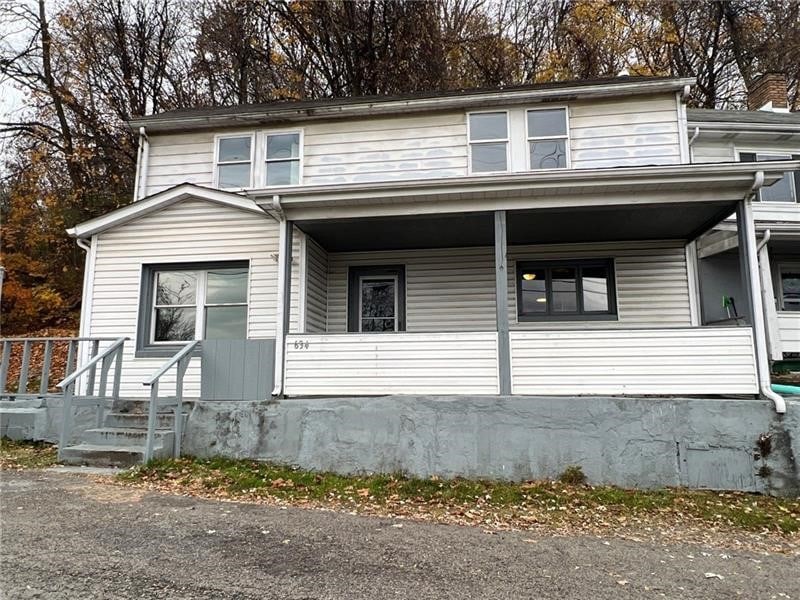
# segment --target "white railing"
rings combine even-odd
[[[778,326],[780,335],[781,349],[783,353],[800,353],[800,312],[791,312],[787,311],[778,313]]]
[[[285,393],[290,396],[313,395],[452,394],[498,394],[497,332],[454,332],[448,333],[305,334],[287,335],[285,361]]]
[[[699,328],[655,329],[560,330],[512,331],[510,335],[512,388],[513,394],[548,395],[633,395],[758,394],[758,389],[752,332],[749,327],[703,327]]]

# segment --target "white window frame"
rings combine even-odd
[[[567,106],[563,105],[551,105],[526,109],[524,113],[525,139],[526,139],[525,148],[527,170],[539,172],[544,171],[559,171],[571,168],[570,145],[570,132],[569,111]],[[530,144],[532,141],[561,140],[565,140],[565,166],[546,169],[542,168],[534,168],[531,163],[530,150]],[[563,110],[565,118],[565,134],[556,136],[531,136],[528,127],[528,113],[546,110]]]
[[[468,174],[480,176],[512,172],[511,139],[509,112],[506,108],[497,110],[491,110],[471,111],[466,113],[467,144],[468,146]],[[474,145],[497,143],[503,142],[506,146],[506,169],[497,171],[487,171],[473,172],[472,163],[472,149]],[[499,114],[501,113],[505,115],[506,123],[506,138],[501,138],[485,139],[472,141],[471,137],[471,132],[470,121],[472,115],[487,114]]]
[[[255,132],[244,132],[240,133],[218,134],[214,136],[214,150],[213,187],[219,189],[230,191],[238,191],[251,188],[253,187],[255,164],[255,157],[256,139]],[[220,141],[226,139],[246,138],[250,137],[250,158],[249,162],[250,166],[249,181],[247,186],[235,188],[222,188],[219,184],[219,167],[222,165],[245,164],[249,161],[231,161],[219,162],[219,153]]]
[[[800,318],[800,311],[789,311],[785,309],[784,302],[784,294],[782,285],[783,283],[783,271],[800,271],[800,262],[784,261],[778,263],[778,275],[776,283],[776,294],[778,302],[778,310],[781,312],[785,312],[789,314],[796,315]]]
[[[363,303],[362,284],[366,281],[381,281],[392,280],[394,283],[394,326],[393,331],[398,333],[399,329],[399,280],[397,275],[361,275],[358,280],[358,333],[365,333],[362,328],[363,314]],[[382,319],[389,317],[379,317]],[[366,332],[369,333],[376,333],[374,332]]]
[[[760,148],[737,147],[735,149],[735,156],[737,162],[741,161],[741,153],[755,154],[757,162],[761,162],[758,157],[765,155],[779,156],[783,157],[787,160],[791,160],[795,151],[782,149],[780,150],[775,150]],[[800,190],[797,189],[795,183],[795,176],[789,178],[791,188],[794,198],[794,202],[787,202],[762,200],[761,190],[758,191],[758,202],[768,206],[783,205],[790,206],[794,204],[796,206],[800,205]],[[800,154],[800,148],[796,151]],[[762,161],[766,163],[771,161]]]
[[[209,271],[222,270],[229,268],[244,268],[238,267],[185,268],[174,268],[166,267],[162,269],[154,269],[152,274],[153,280],[151,284],[152,294],[150,301],[150,330],[147,343],[154,346],[165,345],[187,344],[191,341],[205,340],[205,316],[207,307],[230,306],[245,306],[245,336],[247,337],[249,331],[250,303],[250,285],[251,269],[248,263],[245,302],[229,303],[207,303],[207,278]],[[197,279],[195,294],[195,303],[191,305],[157,305],[157,280],[158,274],[163,272],[190,272],[195,274]],[[193,340],[166,340],[156,341],[155,336],[157,313],[157,308],[190,308],[195,307],[195,327]]]
[[[260,147],[261,155],[258,160],[260,169],[259,180],[263,187],[276,188],[286,188],[298,186],[303,184],[304,148],[304,128],[291,128],[293,129],[269,130],[264,130],[260,131],[261,139]],[[286,134],[299,134],[299,153],[297,158],[285,159],[267,159],[267,144],[269,136]],[[286,162],[292,160],[298,160],[298,182],[294,184],[274,185],[268,185],[267,180],[268,162]]]

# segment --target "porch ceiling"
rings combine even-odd
[[[735,203],[720,201],[689,204],[675,204],[587,207],[579,209],[545,209],[508,212],[508,245],[668,239],[692,239],[735,210]],[[296,223],[299,228],[313,238],[327,250],[332,252],[483,246],[491,246],[494,242],[493,216],[491,212],[424,215],[354,219],[301,221]]]

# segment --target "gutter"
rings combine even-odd
[[[757,252],[747,251],[746,255],[748,263],[752,317],[754,332],[757,369],[761,395],[772,401],[778,414],[786,414],[786,404],[784,398],[772,390],[766,338],[766,330]],[[755,239],[755,229],[752,213],[751,199],[764,184],[764,171],[757,171],[753,183],[744,198],[741,212],[742,222],[737,221],[737,226],[749,229],[752,225],[753,231],[748,233],[748,248]],[[766,236],[766,240],[762,240],[760,247],[770,238]]]

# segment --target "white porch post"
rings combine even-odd
[[[510,347],[509,334],[508,301],[507,233],[506,211],[498,210],[494,214],[495,258],[496,294],[496,324],[498,337],[499,394],[504,395],[511,395]]]
[[[285,363],[285,352],[286,336],[289,330],[291,299],[291,278],[293,222],[282,218],[279,223],[280,229],[278,263],[278,289],[274,377],[274,388],[272,394],[277,397],[283,393],[283,387]]]
[[[759,245],[758,252],[759,277],[761,286],[762,300],[764,310],[766,339],[770,360],[777,361],[782,360],[783,356],[778,321],[775,296],[773,287],[769,253],[767,244],[769,231],[767,231],[764,238]]]
[[[758,275],[759,270],[755,227],[752,210],[752,201],[748,198],[738,202],[736,211],[737,231],[739,242],[739,253],[744,286],[747,294],[754,340],[756,364],[760,390],[761,395],[770,397],[776,405],[776,411],[780,413],[785,412],[785,405],[780,397],[775,395],[770,388],[771,382],[761,290]]]

